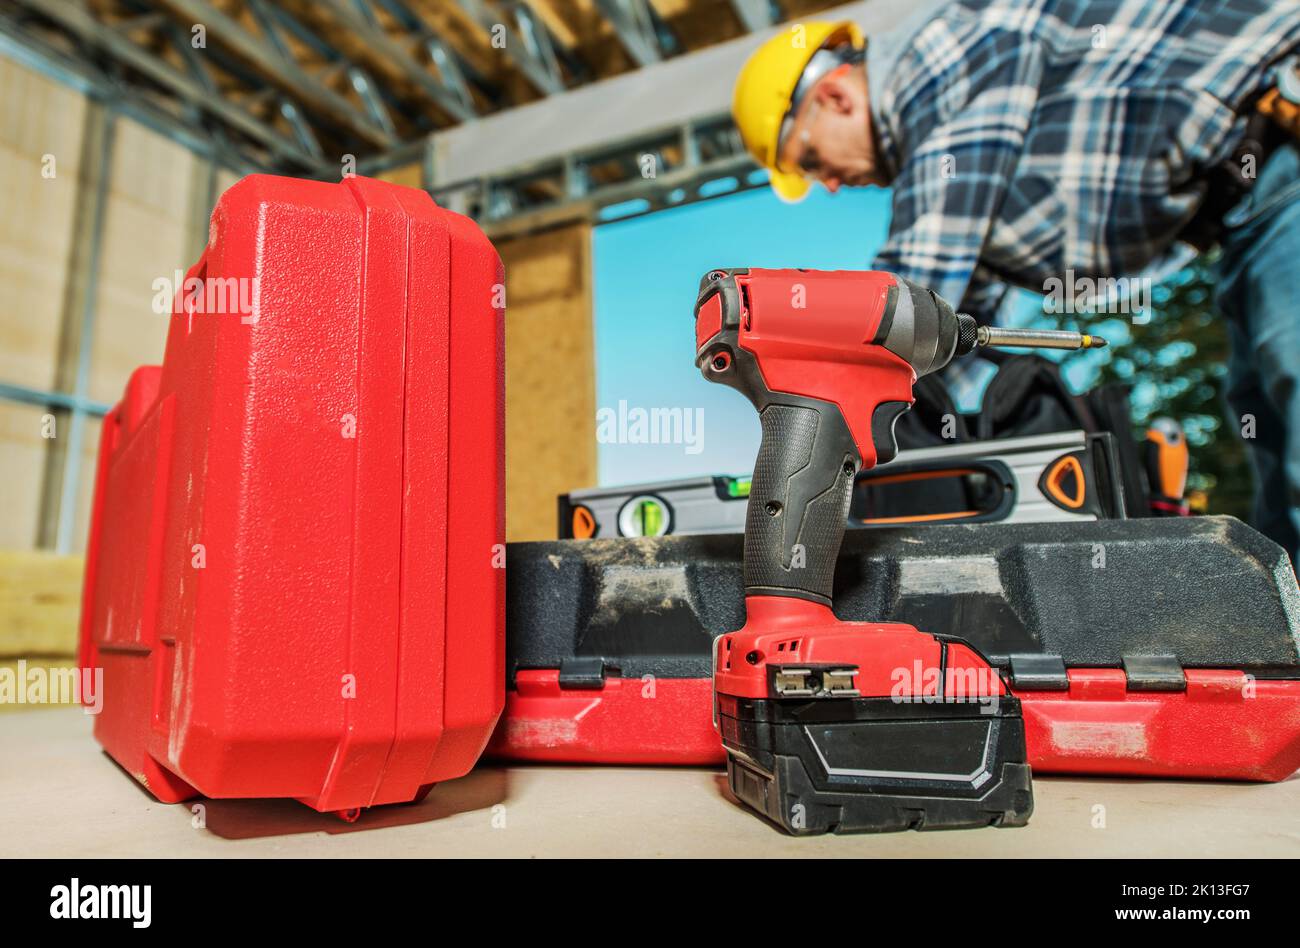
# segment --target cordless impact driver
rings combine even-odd
[[[794,834],[1025,825],[1033,809],[1020,703],[980,651],[961,639],[928,634],[900,622],[841,622],[831,611],[833,580],[856,473],[896,456],[894,424],[912,404],[914,381],[982,345],[1089,349],[1106,344],[1098,337],[1066,332],[1014,330],[980,326],[929,290],[886,272],[733,269],[712,271],[702,280],[695,310],[698,366],[706,379],[738,389],[760,413],[762,437],[751,484],[744,539],[745,625],[714,644],[714,718],[727,754],[729,784],[736,797]]]

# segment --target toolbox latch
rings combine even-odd
[[[558,678],[559,686],[564,689],[600,689],[604,687],[607,670],[617,672],[617,667],[606,663],[605,659],[598,657],[571,657],[561,661]]]
[[[1122,661],[1129,691],[1171,691],[1180,692],[1186,690],[1186,676],[1175,655],[1138,655],[1136,656],[1123,656]]]

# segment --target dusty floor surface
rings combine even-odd
[[[91,736],[91,719],[77,709],[45,709],[0,715],[0,856],[304,856],[308,857],[565,856],[849,856],[1300,857],[1300,775],[1278,784],[1039,778],[1035,780],[1036,810],[1028,828],[793,839],[753,816],[728,798],[722,772],[707,769],[481,766],[467,777],[439,786],[418,806],[375,808],[350,825],[287,800],[199,801],[178,805],[160,805],[101,752]]]

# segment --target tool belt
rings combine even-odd
[[[1178,236],[1203,253],[1219,242],[1224,230],[1224,216],[1251,191],[1259,173],[1274,151],[1286,144],[1300,142],[1300,57],[1293,55],[1281,61],[1277,69],[1277,83],[1249,104],[1246,131],[1232,156],[1211,168],[1206,176],[1206,196],[1196,213]]]

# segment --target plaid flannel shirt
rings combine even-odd
[[[1300,43],[1300,2],[1281,0],[956,0],[921,11],[895,32],[872,37],[866,54],[871,105],[880,161],[894,191],[889,240],[873,264],[923,284],[985,321],[992,318],[1009,283],[1041,292],[1049,278],[1133,276],[1165,256],[1205,195],[1204,171],[1232,155],[1244,131],[1243,109],[1271,83],[1272,66]]]

